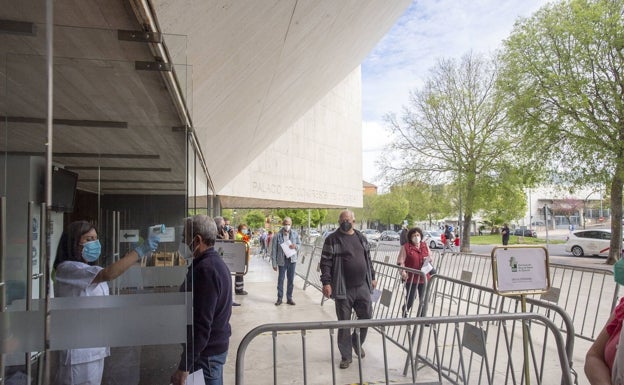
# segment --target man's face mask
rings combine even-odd
[[[101,245],[98,239],[92,241],[86,242],[83,246],[82,255],[83,259],[88,262],[92,262],[96,261],[99,257],[101,253]]]
[[[624,285],[624,258],[619,259],[614,265],[614,271],[613,269],[614,278],[615,282],[619,284],[620,285]]]
[[[352,225],[351,223],[347,221],[344,221],[340,223],[340,229],[345,232],[351,231]]]
[[[194,258],[193,257],[193,251],[189,245],[184,242],[180,242],[178,250],[179,255],[182,257],[186,260]],[[193,245],[193,243],[190,244]]]

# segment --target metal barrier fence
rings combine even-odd
[[[614,282],[611,271],[600,269],[594,269],[550,263],[551,288],[549,292],[541,295],[540,299],[557,304],[567,312],[574,322],[576,336],[591,341],[595,339],[608,319],[612,310],[616,304],[619,293],[619,286]],[[453,278],[487,287],[491,287],[493,283],[491,261],[490,256],[462,253],[445,253],[436,259],[436,268],[441,275]]]
[[[575,360],[582,363],[584,353],[603,327],[617,301],[619,288],[612,279],[612,273],[606,270],[576,267],[550,263],[551,291],[539,296],[528,296],[529,311],[550,319],[566,335],[571,362],[574,336],[580,337],[579,353]],[[503,297],[493,293],[491,260],[489,256],[451,252],[441,254],[433,250],[434,263],[439,275],[433,281],[436,285],[426,290],[429,308],[425,314],[429,316],[511,313],[520,312],[520,304],[516,298]],[[373,319],[401,318],[406,295],[404,286],[400,279],[400,270],[410,270],[396,265],[400,246],[380,245],[372,253],[379,288],[382,292],[381,298],[373,306]],[[318,246],[308,248],[310,255],[304,274],[299,274],[306,282],[304,286],[312,285],[321,290],[319,261],[322,247]],[[411,341],[405,328],[387,327],[384,331],[386,338],[407,355]],[[549,341],[534,339],[532,344],[534,367],[548,369]],[[427,344],[420,353],[422,364],[431,367],[435,361],[434,351],[427,350]],[[470,363],[477,365],[489,366],[478,355],[474,355],[476,361]],[[409,317],[420,315],[419,307],[415,306],[409,311]],[[448,370],[447,377],[458,376],[456,367]],[[443,366],[453,368],[454,363],[448,362]],[[534,337],[539,332],[535,330],[531,333]],[[319,294],[322,304],[324,298]],[[414,303],[421,306],[420,301]]]
[[[563,337],[551,320],[539,314],[517,313],[423,318],[385,319],[346,321],[267,324],[254,328],[243,338],[238,348],[236,363],[236,385],[245,385],[245,371],[252,372],[254,366],[265,367],[272,364],[273,378],[263,378],[253,377],[251,382],[258,385],[286,383],[301,384],[374,383],[395,383],[405,379],[404,375],[397,372],[396,367],[401,366],[405,356],[404,352],[394,353],[392,344],[387,344],[385,330],[389,328],[405,328],[410,336],[407,341],[413,341],[411,332],[429,328],[432,338],[427,339],[435,352],[432,364],[419,356],[415,361],[413,345],[409,343],[408,358],[412,383],[416,383],[417,377],[432,383],[442,383],[443,379],[461,383],[475,383],[474,379],[483,377],[486,370],[488,383],[508,383],[508,379],[514,379],[513,383],[522,383],[524,356],[517,353],[517,345],[522,346],[522,339],[514,333],[516,323],[527,322],[533,325],[541,325],[556,345],[556,353],[549,356],[547,369],[537,374],[531,373],[531,379],[540,380],[539,383],[572,385],[572,381]],[[368,333],[367,346],[375,346],[376,350],[368,349],[366,364],[357,356],[358,371],[345,370],[337,371],[334,338],[335,330],[341,328],[353,328],[358,331],[362,326],[380,330],[381,334]],[[265,353],[257,355],[248,365],[245,359],[246,351],[252,342]],[[443,349],[450,342],[457,347],[450,357]],[[475,355],[481,356],[485,364],[473,365]],[[261,337],[271,334],[272,344],[266,343]],[[490,325],[500,325],[498,335],[493,335],[495,328]],[[501,370],[498,362],[506,362],[506,369]],[[427,366],[418,367],[416,362],[425,362]],[[316,333],[319,329],[327,333]]]
[[[481,330],[475,329],[473,325],[467,327],[462,338],[458,338],[456,329],[448,325],[439,325],[422,329],[417,344],[418,360],[438,371],[442,377],[454,384],[468,384],[472,383],[503,384],[523,382],[518,377],[512,362],[504,358],[504,353],[523,355],[522,338],[518,342],[517,334],[522,332],[522,325],[514,321],[510,323],[485,323],[479,326]],[[490,288],[447,277],[436,275],[430,280],[423,312],[427,317],[451,317],[475,314],[514,314],[521,311],[520,297],[508,297],[499,295]],[[529,323],[529,333],[527,341],[529,347],[532,378],[531,383],[553,383],[546,380],[551,366],[553,349],[552,340],[547,327],[539,319]],[[526,298],[528,307],[526,311],[543,316],[559,328],[566,336],[565,348],[569,363],[569,370],[577,377],[572,365],[574,342],[574,325],[567,313],[557,305],[541,300]],[[465,367],[467,361],[470,367],[476,366],[480,370],[467,373]],[[470,351],[469,357],[461,355],[464,350]],[[495,344],[491,344],[493,339],[497,340]]]

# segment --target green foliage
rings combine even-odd
[[[569,0],[546,5],[532,17],[517,23],[501,55],[502,69],[498,87],[507,97],[509,116],[516,132],[521,133],[533,152],[534,164],[549,166],[554,183],[610,185],[613,212],[611,250],[608,263],[612,263],[617,259],[621,235],[622,193],[624,178],[624,103],[622,99],[622,80],[624,76],[624,2],[607,0]]]
[[[327,209],[278,209],[273,211],[273,215],[280,220],[287,216],[292,219],[293,226],[298,227],[308,227],[308,217],[310,220],[310,227],[315,228],[324,223],[326,219],[328,211]]]
[[[409,205],[408,200],[396,194],[384,194],[378,196],[375,200],[374,214],[375,218],[379,219],[381,222],[388,225],[401,223],[408,213],[409,211]]]
[[[265,215],[260,211],[258,210],[252,210],[246,214],[244,218],[244,222],[248,225],[250,229],[253,229],[264,228],[264,226],[266,219]]]
[[[451,214],[453,210],[452,205],[448,203],[452,200],[450,189],[443,185],[431,185],[418,181],[413,182],[391,187],[391,194],[407,199],[409,211],[406,217],[410,225],[417,221],[429,221],[430,224]]]

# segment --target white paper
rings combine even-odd
[[[371,294],[371,300],[372,302],[376,302],[380,299],[382,292],[381,290],[377,289],[373,289],[373,291]]]
[[[422,266],[421,271],[422,272],[426,274],[428,274],[434,268],[432,264],[428,262],[427,262]]]
[[[289,240],[291,239],[285,239],[283,243],[281,245],[283,251],[286,257],[289,258],[293,256],[297,253],[296,249],[291,249],[289,246],[293,243]]]
[[[205,381],[202,368],[190,374],[189,375],[186,380],[185,385],[205,385]]]
[[[202,369],[200,369],[195,372],[191,373],[187,378],[185,382],[185,385],[206,385],[205,382]],[[171,382],[170,385],[172,385]]]

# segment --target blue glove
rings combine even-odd
[[[146,241],[142,244],[134,249],[140,257],[138,258],[143,258],[147,254],[157,249],[160,241],[160,236],[155,234],[151,234]]]

